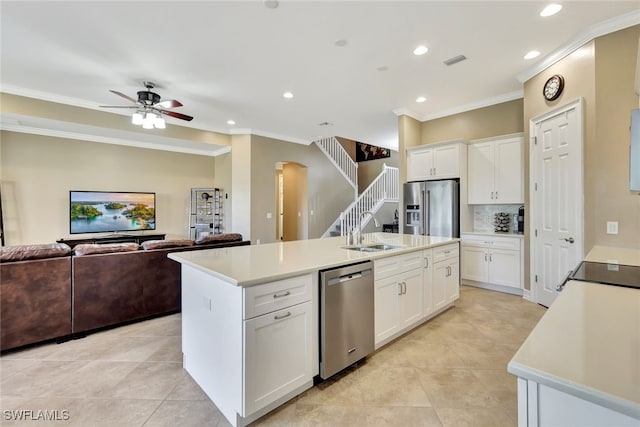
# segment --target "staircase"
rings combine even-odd
[[[327,137],[313,141],[346,179],[354,189],[355,201],[346,208],[321,237],[345,235],[348,230],[356,230],[361,213],[368,211],[377,212],[385,202],[399,202],[399,169],[385,165],[382,171],[366,189],[359,196],[357,179],[358,173],[358,166],[340,143],[335,137]],[[368,215],[363,220],[362,225],[363,229],[372,218]]]
[[[328,158],[353,188],[355,196],[356,198],[358,194],[358,185],[357,181],[358,173],[358,165],[335,137],[326,137],[313,141]]]
[[[347,231],[353,230],[357,229],[360,216],[363,212],[370,211],[374,213],[378,211],[385,202],[399,202],[399,169],[384,165],[382,171],[367,188],[363,191],[349,207],[343,211],[340,215],[323,235],[322,237],[345,235]],[[362,229],[366,226],[372,217],[368,215],[362,221]]]

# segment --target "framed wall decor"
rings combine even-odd
[[[390,157],[391,154],[389,149],[375,146],[364,143],[356,142],[356,162],[360,162],[378,159],[386,158]]]

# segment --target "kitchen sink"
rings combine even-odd
[[[379,243],[377,244],[372,244],[352,246],[343,246],[344,249],[357,251],[364,252],[375,252],[388,250],[393,249],[402,248],[406,245],[390,244]]]

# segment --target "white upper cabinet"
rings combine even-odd
[[[443,179],[460,178],[461,167],[464,167],[463,159],[466,159],[466,145],[458,141],[424,145],[407,149],[407,181],[417,181]]]
[[[468,204],[517,204],[524,203],[523,138],[520,134],[506,136],[473,141],[468,147]]]

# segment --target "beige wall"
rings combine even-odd
[[[593,147],[594,151],[590,153],[593,167],[587,170],[589,175],[597,175],[590,179],[589,191],[593,200],[594,211],[592,215],[593,222],[588,224],[595,244],[600,245],[632,247],[640,248],[640,194],[630,192],[629,175],[630,111],[638,107],[638,97],[634,91],[634,84],[640,25],[599,38],[595,42],[596,58],[595,67],[596,89],[596,142]],[[606,234],[606,221],[619,221],[619,235]]]
[[[527,143],[529,134],[528,124],[530,119],[581,97],[584,101],[584,144],[585,254],[595,245],[604,245],[640,248],[640,198],[629,191],[629,127],[630,111],[638,106],[638,98],[634,91],[635,61],[640,33],[640,25],[599,37],[525,83],[525,116]],[[558,73],[565,77],[565,90],[559,99],[550,103],[543,100],[541,91],[545,81],[552,75]],[[606,221],[619,221],[620,234],[616,235],[606,235]],[[525,161],[528,176],[528,148]]]
[[[252,172],[252,146],[251,135],[233,135],[231,142],[232,147],[231,158],[231,191],[229,200],[231,200],[232,212],[231,229],[233,232],[242,234],[245,239],[253,239],[252,234],[253,228],[252,207],[252,190],[254,183],[252,180],[254,176]]]
[[[427,121],[421,123],[421,144],[427,144],[456,139],[471,140],[523,132],[523,98],[511,101]]]
[[[274,174],[277,162],[293,162],[307,167],[308,238],[319,238],[337,217],[354,199],[354,190],[325,156],[314,144],[308,146],[296,144],[259,136],[251,136],[251,163],[245,163],[243,167],[251,169],[251,239],[254,244],[259,238],[262,243],[274,242],[276,238],[276,206]],[[267,219],[267,213],[272,213],[272,217]],[[234,219],[236,213],[234,204]]]
[[[69,238],[69,190],[147,191],[156,193],[157,231],[172,236],[188,237],[188,222],[190,187],[209,187],[214,185],[214,157],[201,156],[42,136],[2,131],[0,143],[1,161],[0,176],[2,187],[2,201],[7,245],[49,243],[61,238]]]
[[[217,156],[214,159],[215,168],[214,171],[214,180],[216,187],[221,188],[223,192],[222,209],[222,232],[235,232],[232,227],[232,202],[231,198],[232,190],[232,174],[231,170],[232,162],[232,154],[230,152],[225,154]]]

